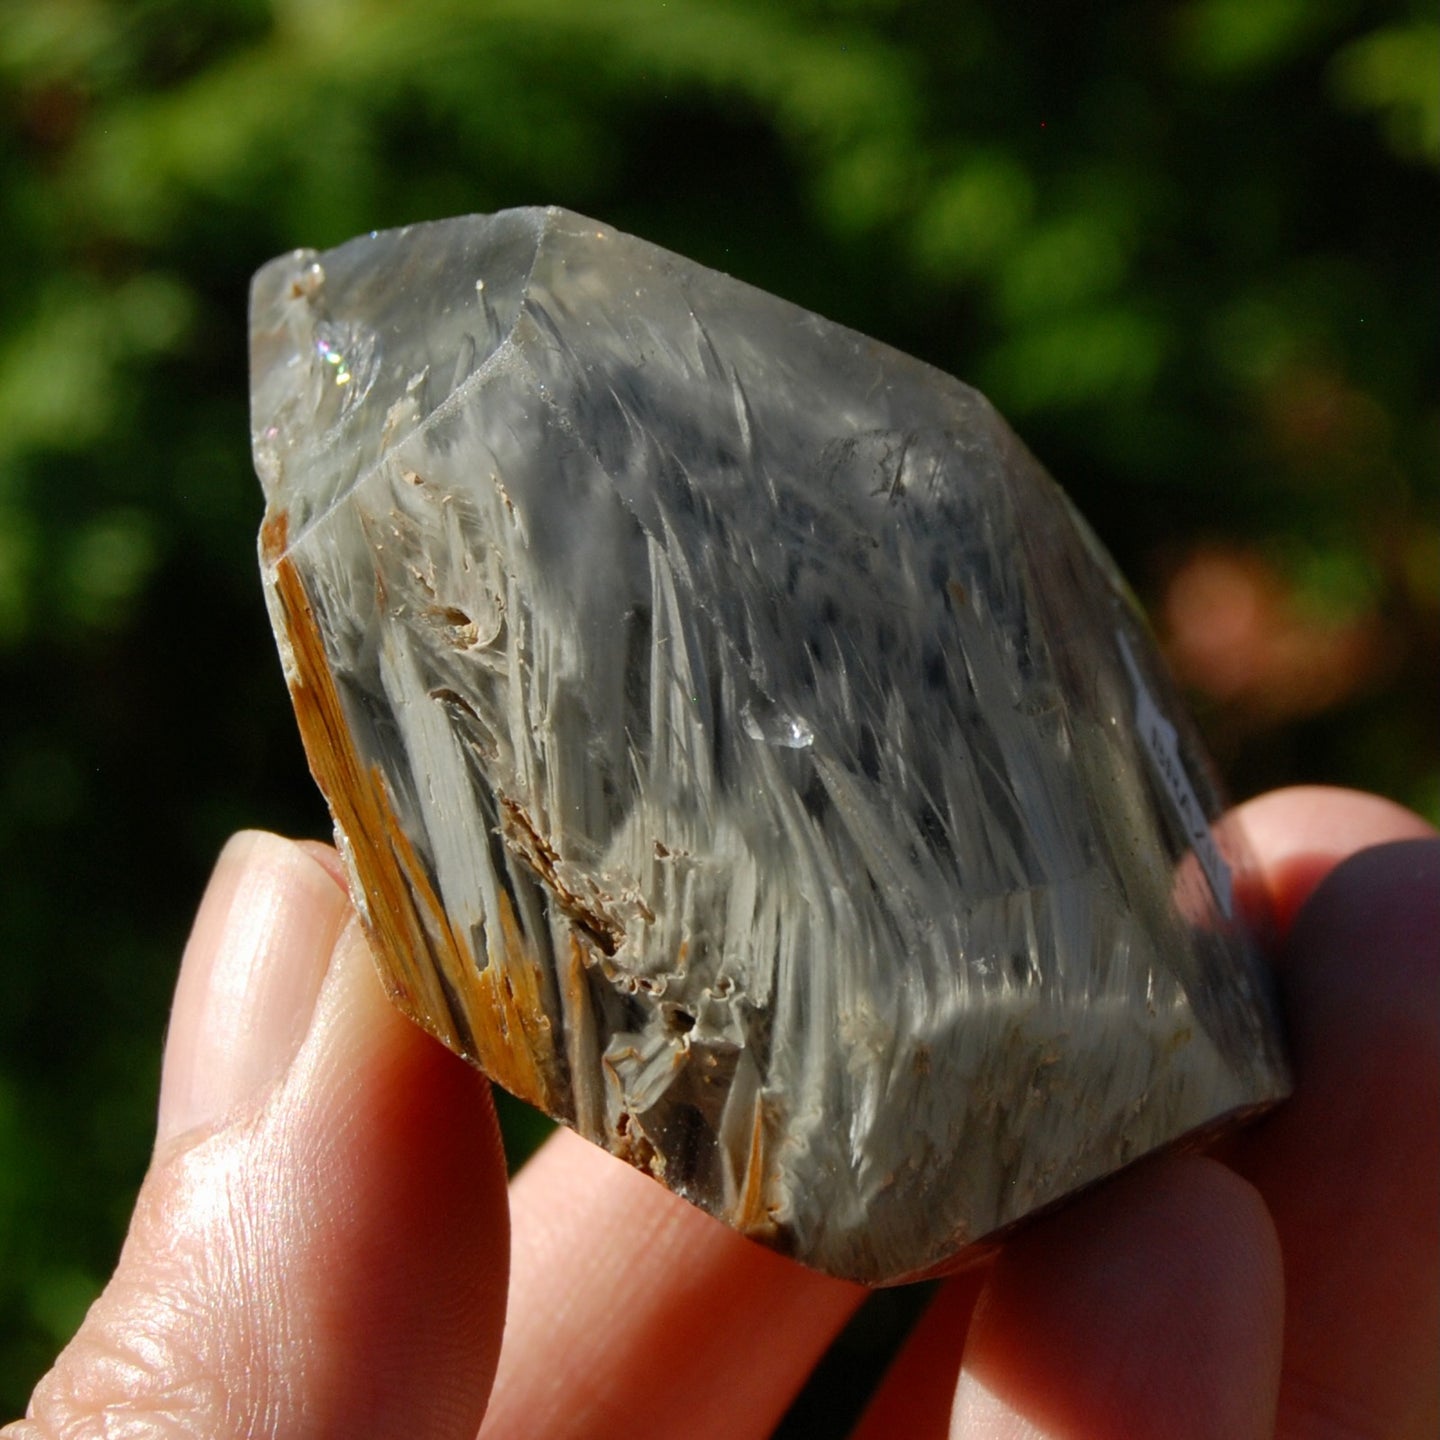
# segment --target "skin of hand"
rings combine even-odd
[[[329,849],[246,833],[222,852],[184,956],[166,1049],[156,1147],[115,1276],[34,1396],[27,1419],[0,1430],[0,1440],[240,1440],[407,1436],[407,1440],[766,1436],[864,1293],[752,1245],[588,1144],[558,1133],[507,1188],[498,1132],[486,1082],[403,1019],[382,994]],[[1166,1437],[1386,1437],[1434,1436],[1440,1416],[1436,1368],[1440,1251],[1435,1194],[1440,1165],[1440,838],[1389,801],[1313,788],[1266,796],[1241,809],[1277,919],[1276,952],[1299,1082],[1292,1100],[1209,1155],[1169,1155],[1144,1162],[1017,1233],[992,1263],[945,1282],[871,1402],[855,1438]]]

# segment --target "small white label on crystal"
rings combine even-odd
[[[1134,687],[1136,726],[1157,773],[1172,802],[1224,916],[1229,920],[1233,912],[1233,890],[1231,872],[1215,841],[1213,833],[1180,756],[1176,729],[1157,707],[1139,670],[1128,642],[1123,634],[1117,631],[1116,636],[1121,655]]]

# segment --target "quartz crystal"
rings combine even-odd
[[[419,225],[276,259],[257,275],[252,300],[254,455],[269,503],[261,540],[263,572],[290,691],[383,976],[405,1011],[498,1082],[746,1234],[834,1275],[882,1285],[951,1268],[975,1242],[1159,1146],[1273,1102],[1288,1087],[1268,981],[1238,912],[1249,863],[1131,597],[1088,528],[982,396],[925,364],[720,274],[561,209],[533,209]]]

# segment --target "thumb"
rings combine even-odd
[[[0,1440],[77,1440],[83,1436],[204,1437],[208,1440],[375,1435],[473,1438],[483,1414],[503,1326],[508,1239],[504,1165],[486,1083],[388,1006],[327,852],[259,833],[234,838],[219,858],[182,963],[164,1065],[157,1146],[114,1277],[33,1397],[27,1419],[0,1431]]]

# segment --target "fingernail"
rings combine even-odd
[[[158,1144],[194,1128],[215,1126],[286,1073],[307,1032],[330,957],[348,911],[344,896],[322,865],[298,844],[263,832],[246,832],[233,837],[221,853],[201,903],[181,964],[163,1063],[157,1133]]]

